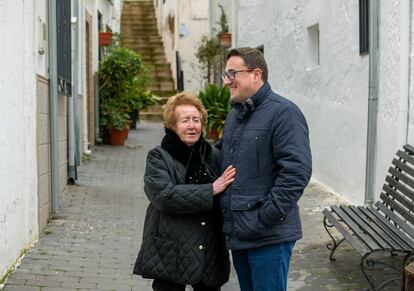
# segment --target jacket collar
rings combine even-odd
[[[185,166],[187,166],[190,159],[193,153],[199,153],[201,146],[205,141],[201,135],[199,141],[190,147],[184,143],[174,131],[165,127],[165,135],[161,142],[161,147],[167,151],[174,159],[178,161]]]
[[[252,113],[265,98],[271,90],[271,88],[270,84],[266,81],[262,86],[253,96],[248,98],[245,103],[237,103],[233,106],[240,111],[240,113],[237,118],[240,120],[244,119]]]

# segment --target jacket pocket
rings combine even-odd
[[[272,232],[269,232],[270,228],[269,228],[260,220],[259,213],[259,209],[263,204],[262,200],[266,197],[262,195],[258,196],[236,195],[233,194],[231,200],[231,208],[233,216],[233,226],[235,234],[239,239],[246,240],[255,240],[263,238],[268,236],[272,236]]]
[[[176,241],[170,240],[164,238],[158,237],[152,237],[152,239],[148,239],[143,246],[140,252],[139,259],[141,266],[141,273],[143,277],[163,279],[171,281],[175,281],[176,277],[177,255],[177,245]]]

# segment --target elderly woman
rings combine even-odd
[[[144,178],[145,185],[144,190],[150,202],[146,215],[143,234],[143,241],[134,268],[134,273],[154,280],[152,286],[155,291],[184,291],[187,284],[192,285],[195,291],[209,291],[218,290],[229,278],[229,262],[228,253],[225,247],[221,231],[222,218],[218,203],[218,195],[234,180],[235,170],[231,165],[221,176],[219,170],[219,152],[203,139],[202,131],[207,119],[207,112],[197,97],[185,93],[181,93],[170,98],[164,109],[165,133],[160,145],[149,151]]]

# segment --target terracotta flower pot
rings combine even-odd
[[[107,46],[111,45],[112,37],[112,32],[99,32],[99,46]]]
[[[124,129],[125,140],[128,139],[129,129],[130,124],[129,126],[128,124],[128,127]]]
[[[229,48],[231,46],[231,42],[232,38],[231,37],[231,33],[225,32],[221,32],[219,33],[220,45],[225,48]]]
[[[219,138],[219,134],[217,130],[215,129],[209,129],[211,130],[207,130],[207,138],[213,140],[214,142],[218,140]]]
[[[125,137],[125,130],[121,130],[111,129],[110,132],[110,137],[111,145],[120,146],[124,145]]]

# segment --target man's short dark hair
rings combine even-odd
[[[230,57],[234,56],[238,56],[241,57],[246,65],[249,69],[253,69],[257,68],[261,70],[262,72],[262,79],[265,83],[266,82],[268,78],[268,70],[266,62],[262,53],[258,50],[254,48],[246,47],[243,47],[239,48],[235,48],[230,50],[227,54],[227,61]]]

